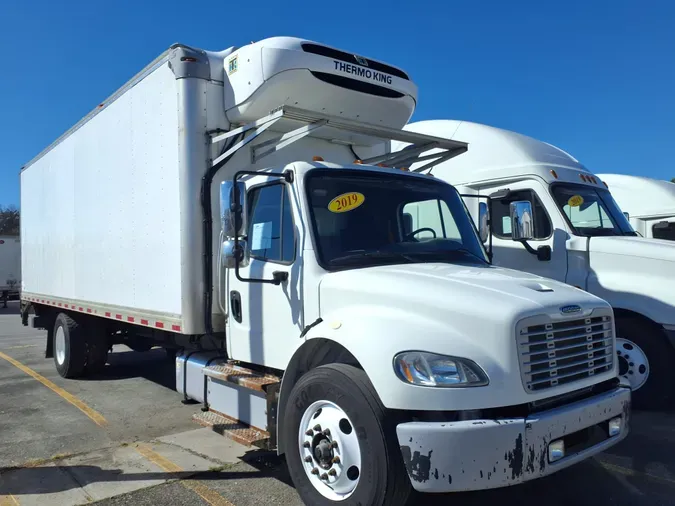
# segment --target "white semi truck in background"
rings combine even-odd
[[[431,174],[454,185],[463,194],[476,222],[485,227],[489,219],[491,233],[483,233],[485,241],[489,237],[495,264],[536,274],[575,286],[605,299],[614,307],[617,329],[617,353],[621,376],[632,386],[634,406],[644,408],[664,408],[672,405],[675,389],[675,292],[672,288],[675,278],[675,245],[662,241],[649,241],[638,237],[602,180],[569,154],[550,144],[513,132],[473,122],[453,120],[430,120],[412,123],[404,127],[406,131],[440,136],[467,141],[473,148],[466,154],[433,167]],[[511,204],[524,201],[531,203],[533,227],[525,236],[515,237],[510,210]],[[403,148],[405,144],[395,143],[396,150]],[[421,170],[417,165],[411,165],[410,170]]]
[[[643,237],[675,241],[675,183],[668,181],[644,177],[620,174],[597,174],[607,184],[613,196],[635,230]]]
[[[47,330],[47,350],[61,376],[71,379],[103,367],[112,344],[148,342],[176,351],[176,388],[186,399],[204,403],[198,421],[221,428],[240,442],[277,449],[285,458],[295,487],[306,504],[401,505],[413,489],[424,492],[466,491],[511,485],[550,474],[615,445],[627,435],[631,393],[618,379],[612,307],[603,300],[566,284],[491,265],[460,195],[451,185],[423,175],[382,167],[419,161],[431,165],[466,153],[465,142],[402,131],[416,104],[417,88],[404,71],[381,62],[306,40],[280,37],[214,53],[176,44],[24,167],[21,174],[23,323]],[[388,147],[394,140],[414,147],[403,153],[391,153]],[[428,219],[412,225],[419,208],[426,208]],[[433,146],[439,155],[418,157]]]
[[[12,235],[0,235],[0,305],[7,308],[7,301],[11,298],[18,298],[19,294],[21,267],[20,238]]]

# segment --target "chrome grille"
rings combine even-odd
[[[520,322],[517,329],[518,347],[522,380],[527,391],[534,392],[573,382],[611,370],[613,366],[614,355],[612,333],[612,317],[607,315],[595,315],[591,312],[591,316],[556,322],[545,316],[529,318]]]

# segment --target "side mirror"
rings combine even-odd
[[[233,240],[227,240],[222,243],[221,256],[221,262],[223,267],[229,269],[235,269],[237,256],[239,259],[239,266],[244,267],[248,264],[249,258],[247,245],[246,241],[242,239],[243,240],[238,240],[238,247],[235,251],[235,244]]]
[[[512,240],[517,241],[523,241],[532,239],[534,237],[533,228],[533,214],[531,201],[516,201],[510,203],[510,212],[512,227]]]
[[[484,202],[479,202],[479,233],[481,241],[484,243],[488,240],[489,234],[490,232],[488,222],[489,215],[488,212],[488,205]]]
[[[220,207],[221,225],[224,236],[227,238],[239,237],[246,230],[247,224],[247,210],[246,191],[245,184],[239,182],[235,184],[231,181],[225,181],[221,183],[220,192]],[[235,193],[238,193],[237,197],[235,202]]]

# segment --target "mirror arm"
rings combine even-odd
[[[536,256],[537,254],[537,250],[534,249],[527,241],[527,240],[522,239],[524,240],[517,241],[521,243],[528,252],[529,253]]]
[[[535,250],[525,239],[517,241],[523,245],[527,252],[537,257],[538,261],[551,261],[551,247],[547,245],[540,246]]]

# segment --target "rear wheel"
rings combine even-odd
[[[665,336],[657,327],[633,318],[620,317],[616,320],[617,336],[617,354],[619,373],[622,379],[630,385],[632,392],[632,403],[635,408],[646,410],[655,410],[669,408],[673,403],[672,386],[675,381],[675,352]]]
[[[363,370],[344,364],[331,364],[316,368],[303,376],[290,393],[285,415],[286,419],[284,433],[287,443],[286,459],[291,477],[304,503],[318,506],[338,503],[346,505],[405,505],[412,489],[401,455],[392,417],[386,417],[386,411]]]
[[[79,377],[82,373],[86,364],[87,350],[85,337],[80,326],[71,318],[63,313],[59,313],[55,322],[53,334],[54,345],[53,346],[53,355],[56,368],[60,376],[67,378],[74,378]]]

